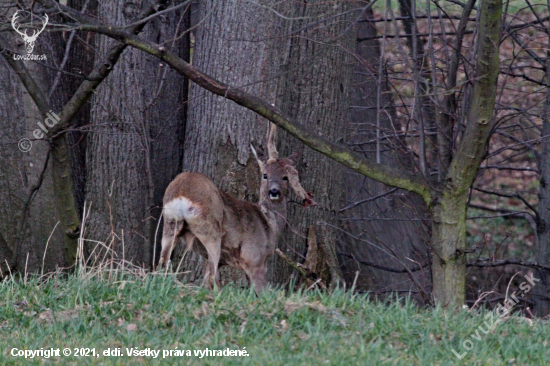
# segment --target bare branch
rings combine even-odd
[[[543,270],[550,271],[550,266],[539,264],[536,262],[531,262],[522,260],[514,259],[509,259],[507,260],[485,261],[479,260],[476,262],[471,263],[467,263],[467,267],[481,267],[479,268],[488,267],[495,267],[509,265],[517,265],[530,268],[534,268]]]
[[[469,109],[466,128],[457,152],[451,164],[447,178],[451,182],[448,186],[451,194],[456,196],[467,193],[472,183],[485,152],[491,130],[496,97],[496,85],[499,68],[499,54],[501,14],[501,4],[498,0],[494,1],[486,0],[482,3],[482,11],[485,15],[481,17],[479,32],[480,32],[476,70],[472,100],[474,101]]]
[[[366,176],[385,184],[417,193],[422,196],[426,203],[430,204],[432,197],[430,189],[424,180],[419,176],[388,166],[371,162],[350,150],[328,141],[307,129],[291,118],[285,115],[274,106],[264,100],[237,88],[233,88],[203,73],[164,47],[159,46],[116,28],[89,24],[75,27],[82,30],[95,32],[106,35],[159,58],[168,64],[181,74],[213,93],[221,96],[247,108],[266,118],[292,135],[311,148],[352,169]],[[61,114],[61,120],[49,134],[55,134],[68,126],[67,116]]]
[[[395,273],[408,273],[407,269],[399,269],[386,266],[367,261],[356,258],[353,254],[345,252],[337,252],[338,256],[339,255],[345,256],[352,259],[364,265],[375,268]],[[415,272],[423,269],[429,267],[430,263],[426,263],[421,266],[417,266],[409,269],[410,272]]]

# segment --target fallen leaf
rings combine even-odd
[[[314,302],[315,303],[303,302],[299,302],[297,303],[288,301],[287,303],[286,301],[284,308],[286,313],[289,314],[301,308],[306,306],[312,309],[325,313],[328,309],[318,301]]]
[[[288,323],[283,319],[281,322],[281,329],[284,331],[288,331],[289,327]]]
[[[286,302],[284,308],[285,312],[288,314],[289,314],[297,310],[302,307],[303,307],[303,304],[291,302]]]

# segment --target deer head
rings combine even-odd
[[[301,200],[304,207],[308,204],[315,206],[316,204],[313,198],[313,194],[304,190],[300,183],[298,173],[295,167],[299,158],[299,153],[296,153],[287,158],[280,158],[274,142],[276,130],[276,125],[271,122],[268,131],[267,142],[268,158],[265,163],[258,157],[254,148],[252,147],[253,153],[256,158],[262,174],[262,178],[260,192],[260,200],[269,200],[274,203],[285,203],[289,186]]]
[[[22,36],[23,40],[24,40],[27,53],[32,53],[34,46],[39,34],[43,32],[48,22],[49,18],[47,14],[42,18],[40,18],[42,23],[42,28],[39,30],[34,28],[32,35],[28,35],[26,30],[22,31],[19,30],[21,26],[18,20],[20,15],[19,10],[12,16],[12,26],[15,31]],[[32,13],[31,15],[31,23],[32,21]]]

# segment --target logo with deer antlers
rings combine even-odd
[[[42,29],[33,29],[31,35],[28,35],[26,28],[24,31],[20,31],[21,24],[20,23],[20,10],[14,13],[11,23],[13,28],[17,33],[21,35],[23,40],[25,43],[25,47],[28,54],[32,53],[36,41],[38,37],[43,31],[48,23],[49,18],[47,14],[44,15],[44,17],[38,17],[42,24]],[[33,14],[31,14],[31,24],[32,20]]]

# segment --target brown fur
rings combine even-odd
[[[173,249],[179,238],[183,238],[190,249],[194,250],[207,259],[204,275],[204,283],[211,288],[216,285],[220,287],[218,267],[226,265],[244,270],[257,292],[263,290],[267,286],[266,271],[266,259],[274,253],[278,238],[286,223],[286,202],[289,186],[307,203],[313,204],[312,195],[306,192],[299,183],[297,172],[294,168],[296,157],[285,159],[272,159],[279,154],[270,150],[270,159],[265,163],[257,159],[261,170],[262,179],[259,204],[254,204],[234,198],[219,190],[211,179],[202,174],[186,172],[179,174],[167,188],[164,199],[164,225],[161,254],[158,267],[168,263]],[[188,218],[178,222],[173,212],[181,212],[172,208],[184,207]],[[267,147],[274,149],[272,137],[268,136],[271,142]],[[274,133],[274,128],[270,128],[270,134]]]

